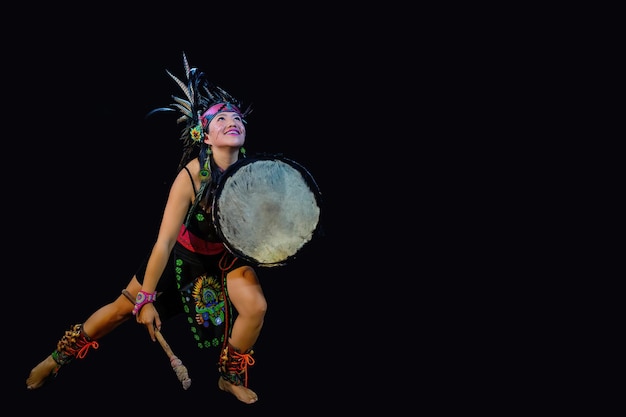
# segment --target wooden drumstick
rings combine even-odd
[[[191,384],[191,380],[188,375],[188,370],[183,364],[181,360],[176,356],[164,338],[162,334],[159,330],[155,328],[154,331],[157,339],[170,360],[170,363],[179,381],[182,383],[183,389],[187,390]],[[122,294],[134,304],[135,302],[130,293],[126,289],[122,289]]]
[[[173,369],[177,376],[178,380],[182,383],[183,389],[187,390],[191,384],[191,380],[188,375],[188,370],[183,364],[181,360],[175,355],[159,330],[155,328],[155,335],[160,344],[168,356],[171,365]]]

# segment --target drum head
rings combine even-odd
[[[293,258],[302,247],[311,240],[319,224],[320,216],[320,194],[316,184],[309,172],[302,165],[278,155],[267,155],[241,159],[225,171],[217,188],[212,207],[213,217],[217,230],[229,250],[234,254],[260,266],[273,266],[284,265],[289,259]]]

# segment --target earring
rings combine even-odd
[[[206,150],[206,155],[202,169],[200,171],[200,176],[204,179],[206,179],[210,174],[210,156],[212,152],[211,148],[207,147]]]

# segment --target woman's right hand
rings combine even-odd
[[[161,327],[161,322],[160,317],[156,309],[152,303],[146,303],[139,312],[136,316],[137,323],[145,325],[151,337],[152,341],[156,341],[155,328],[160,331]]]

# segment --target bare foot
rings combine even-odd
[[[44,385],[46,381],[50,378],[55,370],[58,370],[59,366],[52,357],[53,356],[49,356],[41,362],[34,368],[32,369],[28,378],[26,381],[27,389],[31,390],[39,388]]]
[[[247,404],[251,404],[257,402],[258,398],[257,394],[253,391],[247,388],[242,385],[235,385],[227,381],[220,377],[218,383],[219,388],[224,391],[232,394],[239,400]]]

